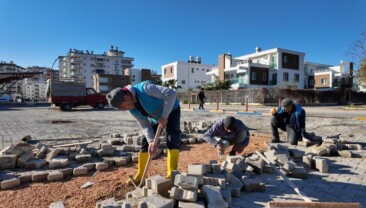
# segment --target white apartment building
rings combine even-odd
[[[206,74],[211,76],[211,81],[219,80],[223,81],[226,80],[230,80],[232,84],[231,89],[248,88],[272,87],[304,89],[304,59],[305,53],[279,48],[275,48],[263,51],[257,47],[255,53],[245,55],[233,58],[230,54],[219,55],[218,66],[214,68]]]
[[[52,70],[51,68],[35,66],[31,66],[33,67],[27,67],[26,70],[28,72],[42,72],[42,74],[34,76],[33,78],[25,78],[22,83],[22,87],[23,99],[36,100],[40,101],[45,100],[46,100],[46,81],[49,79],[57,79],[54,75],[58,74],[56,70]]]
[[[11,96],[14,101],[16,98],[21,96],[22,92],[21,86],[21,82],[20,80],[16,80],[1,86],[3,87],[0,88],[0,95],[3,94],[7,94]],[[12,61],[8,62],[2,61],[0,61],[0,73],[8,73],[25,72],[25,68],[22,67],[17,65]]]
[[[86,50],[85,52],[81,50],[70,49],[67,55],[59,57],[59,75],[61,81],[85,82],[86,86],[92,88],[93,86],[93,78],[95,74],[105,74],[122,75],[125,69],[133,67],[134,58],[124,57],[124,52],[119,50],[117,46],[115,49],[112,45],[111,48],[107,53],[99,54],[94,54],[93,51]]]
[[[161,67],[162,71],[162,81],[163,83],[169,80],[177,80],[176,87],[181,87],[181,89],[185,91],[195,89],[201,87],[207,83],[211,82],[211,76],[206,74],[206,73],[211,71],[214,66],[213,64],[201,64],[201,58],[197,57],[195,61],[191,55],[187,62],[183,62],[177,61],[167,64],[166,64]]]
[[[317,90],[333,90],[342,87],[352,87],[352,80],[353,72],[353,63],[348,61],[346,65],[343,61],[340,62],[342,63],[338,66],[334,66],[317,64],[318,66],[319,67],[314,69],[314,89]]]
[[[135,85],[143,81],[149,80],[154,81],[162,80],[161,79],[161,75],[159,75],[154,71],[150,69],[137,69],[135,68],[131,69],[127,68],[129,69],[125,69],[124,74],[125,75],[130,77],[130,81],[131,85]]]

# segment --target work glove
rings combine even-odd
[[[276,108],[272,108],[270,112],[273,116],[277,111],[277,109]]]
[[[301,136],[306,139],[311,140],[310,137],[306,131],[305,128],[301,128]]]

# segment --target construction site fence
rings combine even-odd
[[[266,88],[254,88],[252,89],[226,90],[221,90],[205,91],[206,99],[206,103],[220,103],[225,104],[238,103],[242,104],[249,103],[271,104],[278,103],[281,99],[290,98],[296,103],[301,104],[317,105],[315,104],[348,104],[353,103],[362,104],[366,104],[366,93],[347,90],[320,91],[310,90],[294,90],[288,89]],[[177,92],[178,99],[184,104],[190,104],[199,103],[197,98],[198,92],[188,91],[190,92]]]

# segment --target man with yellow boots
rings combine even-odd
[[[181,112],[180,111],[179,101],[177,100],[175,91],[169,88],[156,85],[150,81],[145,81],[133,86],[129,85],[122,88],[118,88],[114,89],[110,92],[106,96],[110,106],[124,111],[128,110],[138,123],[145,137],[142,142],[142,146],[138,156],[138,173],[132,178],[137,185],[141,180],[149,157],[149,153],[153,155],[156,153],[157,147],[154,143],[154,137],[159,124],[162,128],[166,128],[166,138],[168,150],[167,159],[167,172],[166,177],[167,179],[171,178],[171,172],[177,169],[178,165],[179,151],[181,142],[180,119]],[[126,183],[132,184],[129,179]]]

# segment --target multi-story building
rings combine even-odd
[[[102,74],[95,74],[94,76],[94,80],[93,87],[97,92],[102,94],[106,94],[112,90],[113,89],[119,87],[123,87],[131,83],[130,81],[130,77],[126,75],[120,75]]]
[[[7,83],[0,88],[0,95],[5,94],[7,94],[11,96],[14,101],[16,99],[16,97],[20,97],[22,93],[21,85],[21,81],[17,80]],[[0,73],[8,73],[25,72],[25,68],[22,67],[17,65],[12,61],[8,62],[2,61],[0,61]]]
[[[231,89],[247,88],[270,87],[289,88],[304,89],[304,53],[280,48],[276,48],[263,51],[257,47],[256,52],[234,58],[229,54],[219,55],[218,66],[214,68],[206,74],[211,75],[211,81],[220,80],[220,81],[231,80]]]
[[[211,71],[214,66],[213,64],[201,64],[201,58],[197,57],[195,61],[191,55],[187,62],[176,61],[168,64],[166,64],[161,67],[162,71],[162,83],[166,82],[170,80],[176,80],[175,87],[181,87],[182,90],[190,90],[201,87],[211,81],[210,75],[205,74]]]
[[[318,64],[319,67],[314,69],[314,89],[317,90],[332,90],[342,88],[352,88],[353,84],[353,63],[351,62],[347,62],[347,64],[340,62],[342,63],[338,66],[322,65]]]
[[[155,72],[157,71],[153,71],[150,69],[125,69],[124,74],[130,77],[130,81],[132,85],[134,85],[138,83],[143,81],[150,80],[155,81],[155,82],[160,80],[161,79],[161,75],[159,75]]]
[[[58,80],[58,70],[54,70],[50,68],[46,67],[32,66],[33,67],[28,67],[25,69],[29,72],[41,72],[41,74],[37,75],[36,75],[32,78],[25,78],[22,83],[22,87],[23,99],[36,100],[40,101],[42,100],[46,100],[46,83],[47,79]]]
[[[134,59],[129,57],[124,57],[124,52],[119,50],[117,46],[115,49],[112,45],[111,48],[107,53],[99,54],[94,54],[93,51],[86,50],[85,52],[81,50],[70,49],[67,55],[59,57],[59,72],[60,80],[63,81],[84,82],[86,85],[86,87],[93,87],[93,78],[95,74],[104,74],[123,75],[123,72],[125,69],[133,67],[132,63]]]

